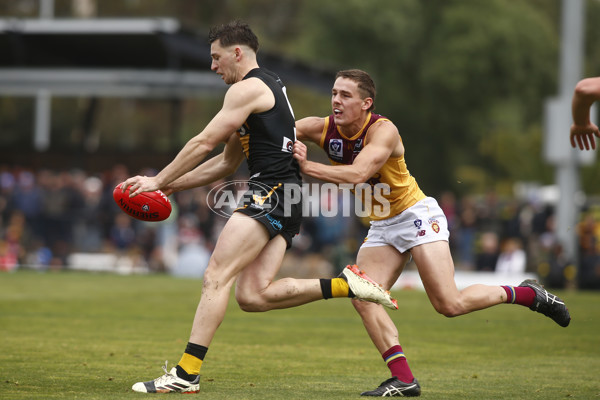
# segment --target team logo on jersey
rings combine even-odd
[[[431,218],[430,217],[429,221],[428,221],[431,226],[432,230],[436,233],[439,233],[440,230],[439,221],[435,219]]]
[[[356,152],[360,152],[362,149],[363,139],[361,138],[362,139],[357,139],[354,145],[354,147],[353,151]]]
[[[343,157],[343,141],[340,139],[331,139],[329,143],[329,153],[332,157],[341,158]]]
[[[283,143],[281,151],[291,153],[293,150],[293,141],[290,139],[284,136],[283,139]]]

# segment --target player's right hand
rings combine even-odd
[[[598,127],[595,124],[591,123],[586,126],[582,126],[573,124],[570,130],[570,138],[571,146],[574,148],[578,147],[582,150],[596,149],[596,145],[594,135],[600,138],[600,132]]]
[[[296,140],[294,144],[293,151],[293,157],[301,164],[307,160],[307,148],[305,144],[298,140]]]

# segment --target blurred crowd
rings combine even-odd
[[[0,270],[10,271],[17,268],[48,269],[84,269],[94,263],[92,256],[98,256],[105,267],[127,272],[167,272],[182,276],[201,277],[219,234],[226,220],[207,207],[207,197],[212,186],[180,192],[170,196],[174,208],[171,217],[161,222],[146,222],[135,220],[121,211],[111,197],[115,186],[131,175],[125,166],[118,165],[100,174],[90,174],[80,170],[59,171],[44,169],[35,171],[17,167],[0,166]],[[552,206],[536,200],[503,199],[493,193],[458,198],[450,192],[444,192],[437,199],[447,216],[451,233],[450,242],[457,270],[487,271],[502,274],[535,272],[551,287],[577,286],[587,288],[600,288],[600,209],[591,207],[583,212],[579,223],[575,228],[580,242],[577,267],[566,257],[554,231],[554,211]],[[337,274],[344,266],[351,263],[368,229],[368,222],[357,217],[345,217],[340,213],[334,217],[312,216],[304,218],[302,229],[285,259],[281,274],[300,277]],[[323,191],[319,199],[322,208],[333,207],[332,202],[348,201]],[[152,176],[156,171],[147,170],[139,173]],[[110,262],[103,255],[111,255]]]

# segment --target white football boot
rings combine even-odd
[[[169,393],[173,392],[186,393],[199,393],[199,385],[200,375],[192,382],[179,378],[176,374],[176,369],[174,366],[168,373],[167,368],[167,361],[163,367],[165,374],[151,381],[145,382],[137,382],[132,386],[132,390],[136,392],[147,393]]]
[[[345,278],[350,288],[350,289],[357,299],[377,303],[394,310],[398,308],[397,300],[391,298],[390,292],[385,290],[381,285],[369,277],[355,265],[349,265],[343,270],[341,275]]]

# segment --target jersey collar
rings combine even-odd
[[[341,137],[342,136],[344,139],[349,140],[355,140],[362,135],[367,125],[371,118],[372,113],[370,112],[369,111],[362,127],[354,136],[350,137],[348,137],[342,133],[339,126],[337,126],[337,130]]]

